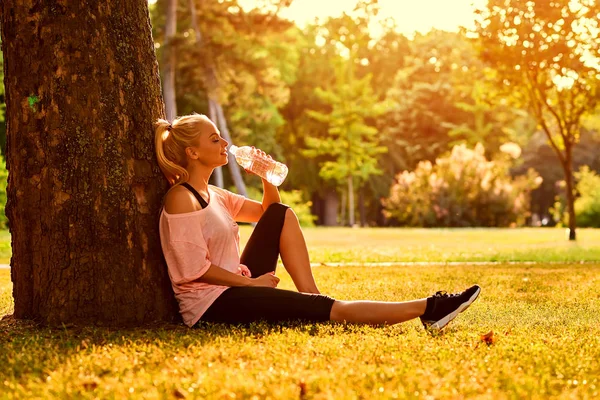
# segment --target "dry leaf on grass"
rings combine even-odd
[[[495,343],[497,340],[497,338],[494,333],[493,330],[490,330],[489,332],[485,334],[480,336],[481,341],[485,342],[487,345],[491,345]]]

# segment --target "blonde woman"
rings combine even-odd
[[[282,204],[277,187],[263,180],[263,197],[261,203],[208,184],[213,169],[228,164],[227,141],[223,139],[215,125],[204,115],[194,114],[176,118],[172,123],[162,119],[156,122],[156,153],[159,166],[172,187],[166,195],[159,223],[161,243],[173,289],[185,324],[191,327],[198,326],[199,321],[229,323],[248,323],[261,320],[273,323],[294,320],[311,322],[326,321],[345,321],[354,323],[395,324],[419,317],[426,328],[441,329],[472,303],[480,293],[480,287],[475,285],[460,293],[454,294],[438,292],[431,297],[405,302],[342,301],[320,294],[311,271],[306,244],[296,216],[291,208]],[[279,279],[275,274],[279,254],[298,291],[277,289]],[[240,257],[238,222],[258,222]]]

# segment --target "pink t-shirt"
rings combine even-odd
[[[243,196],[235,194],[223,189],[210,185],[208,189],[210,197],[208,206],[204,209],[182,214],[168,214],[163,208],[160,216],[159,229],[161,244],[168,268],[168,272],[184,323],[190,327],[194,325],[209,307],[228,287],[203,283],[197,281],[212,264],[239,275],[240,256],[239,241],[239,228],[235,220],[245,200]]]

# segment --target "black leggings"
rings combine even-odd
[[[335,300],[327,296],[315,294],[309,294],[267,287],[230,287],[222,293],[201,317],[200,321],[238,324],[259,321],[274,323],[295,320],[310,322],[329,321],[331,309]],[[266,210],[256,226],[243,251],[240,262],[248,267],[251,272],[253,278],[275,271],[279,255],[279,248],[280,238],[288,206],[278,203],[274,203]]]

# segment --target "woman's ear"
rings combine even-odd
[[[192,158],[190,159],[195,159],[198,157],[197,153],[194,149],[190,147],[186,147],[185,150],[187,157]]]

